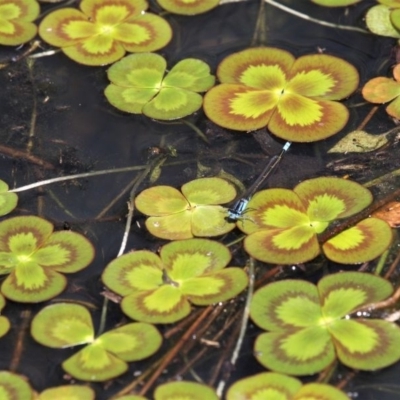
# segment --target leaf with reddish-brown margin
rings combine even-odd
[[[51,299],[61,293],[65,288],[67,284],[66,278],[61,274],[48,268],[43,268],[34,262],[20,263],[7,277],[3,282],[1,286],[1,291],[4,296],[9,299],[17,302],[32,303],[40,302]]]
[[[296,393],[298,392],[302,385],[301,381],[295,378],[286,375],[270,372],[264,372],[242,379],[238,380],[232,385],[228,389],[226,396],[226,400],[247,400],[268,399],[281,398],[281,400],[297,399]]]
[[[355,67],[346,61],[336,57],[324,54],[317,54],[313,55],[307,55],[297,58],[290,71],[289,81],[285,87],[285,91],[289,91],[301,95],[309,97],[316,97],[327,100],[340,100],[350,95],[357,89],[359,81],[359,76]]]
[[[386,367],[397,362],[400,358],[400,328],[394,323],[382,320],[372,319],[357,319],[355,320],[336,320],[331,323],[328,328],[334,342],[338,358],[344,364],[354,369],[367,370],[374,370]]]
[[[161,217],[148,217],[145,223],[146,227],[151,234],[157,237],[168,240],[180,240],[193,238],[192,227],[192,213],[189,211],[184,211],[182,212]]]
[[[319,280],[317,287],[321,300],[322,312],[326,318],[341,318],[353,312],[358,308],[366,304],[375,303],[383,300],[387,298],[392,294],[393,288],[390,282],[378,276],[363,272],[352,272],[344,272],[328,275]]]
[[[67,385],[46,389],[39,394],[37,400],[81,400],[95,400],[95,393],[93,389],[87,386],[79,385]]]
[[[191,114],[198,110],[201,107],[203,100],[201,95],[192,91],[184,89],[172,87],[162,87],[157,95],[144,105],[142,110],[143,114],[150,118],[164,120],[170,120],[182,118]]]
[[[138,16],[136,16],[127,21],[134,25],[137,34],[130,37],[128,42],[126,37],[125,39],[119,39],[127,52],[152,52],[160,49],[166,46],[170,41],[172,37],[172,29],[168,22],[164,19],[156,15],[149,13],[143,13]]]
[[[39,217],[33,216],[22,216],[9,218],[0,222],[0,251],[11,252],[16,255],[29,255],[46,242],[53,231],[53,225],[49,222]]]
[[[251,199],[249,203],[244,217],[242,221],[238,221],[237,227],[247,234],[255,232],[261,229],[284,229],[309,223],[309,220],[306,213],[306,209],[303,203],[297,195],[292,190],[286,189],[267,189],[256,193]]]
[[[386,108],[386,112],[391,116],[397,119],[400,119],[400,97],[396,97]],[[400,82],[399,85],[400,87]]]
[[[337,235],[323,244],[323,250],[327,258],[336,262],[346,264],[357,264],[370,261],[381,255],[391,244],[393,237],[392,230],[387,222],[377,218],[372,217],[362,221],[353,227],[346,230]]]
[[[108,352],[99,345],[95,344],[90,344],[72,356],[62,363],[63,369],[69,374],[75,378],[85,381],[100,382],[114,378],[122,374],[127,371],[128,367],[127,363],[112,354]]]
[[[218,242],[206,239],[187,239],[189,240],[175,241],[167,244],[162,247],[160,251],[160,256],[168,276],[174,281],[181,281],[187,279],[196,277],[216,271],[222,270],[229,262],[231,258],[231,254],[228,248],[224,245]]]
[[[81,344],[91,343],[94,339],[94,331],[91,316],[88,310],[84,307],[80,305],[67,303],[59,303],[44,307],[33,319],[31,326],[31,335],[36,341],[45,346],[55,348],[62,348],[74,346]]]
[[[307,210],[307,213],[311,221],[329,222],[339,218],[345,218],[359,212],[368,206],[372,201],[372,195],[370,191],[358,183],[344,179],[335,177],[318,177],[320,178],[309,179],[302,182],[296,186],[293,190],[303,202]]]
[[[208,118],[220,126],[230,129],[242,131],[256,130],[265,127],[268,123],[278,101],[278,95],[268,90],[253,89],[239,84],[221,84],[212,88],[205,94],[203,108]]]
[[[233,200],[236,196],[236,190],[233,185],[224,179],[214,177],[209,178],[202,178],[193,180],[183,185],[181,189],[183,194],[190,203],[192,205],[203,205],[201,204],[214,205],[224,204]]]
[[[116,397],[116,400],[148,400],[148,398],[142,396],[134,395],[125,395],[127,396]]]
[[[235,228],[236,224],[232,222],[227,222],[227,213],[224,207],[212,205],[211,206],[203,205],[198,205],[193,208],[191,212],[191,228],[193,236],[200,237],[206,237],[219,236],[231,231]]]
[[[305,281],[293,280],[288,280],[274,282],[262,287],[255,292],[252,299],[250,309],[250,315],[253,322],[263,329],[268,330],[280,330],[298,328],[302,328],[318,324],[322,316],[320,308],[320,301],[318,291],[315,285]]]
[[[4,45],[13,46],[19,45],[30,41],[37,34],[37,28],[35,24],[31,22],[38,17],[40,10],[38,2],[34,0],[0,0],[0,17],[1,21],[0,28],[0,44]]]
[[[203,306],[228,300],[233,298],[244,290],[248,283],[248,278],[246,273],[240,268],[234,267],[230,267],[222,270],[198,277],[186,279],[181,284],[181,291],[193,304]]]
[[[377,5],[368,9],[365,19],[368,29],[372,32],[378,35],[386,36],[396,38],[400,38],[400,34],[398,30],[397,31],[391,22],[390,14],[391,16],[391,9],[385,5]],[[383,2],[382,0],[379,1]]]
[[[103,271],[102,278],[103,283],[110,289],[120,295],[126,296],[136,290],[150,290],[155,289],[163,284],[163,280],[162,263],[159,257],[155,253],[145,250],[131,252],[123,255],[111,261]]]
[[[230,55],[223,59],[219,65],[217,71],[218,80],[222,83],[235,83],[259,89],[276,90],[284,87],[291,68],[295,60],[292,54],[284,50],[271,47],[259,47],[244,50]]]
[[[319,383],[310,383],[301,387],[297,393],[295,397],[296,400],[308,400],[312,399],[331,400],[352,400],[345,393],[335,387],[331,386],[327,384]]]
[[[343,129],[347,123],[349,116],[349,110],[342,104],[334,101],[322,100],[314,100],[294,93],[292,94],[283,94],[278,104],[278,110],[274,112],[268,125],[268,129],[277,136],[288,141],[301,142],[310,142],[324,139],[333,135]]]
[[[96,341],[102,347],[119,358],[127,362],[141,360],[150,356],[156,352],[160,347],[162,343],[162,337],[158,330],[151,324],[135,322],[137,323],[131,323],[112,330],[101,335]]]
[[[24,376],[19,375],[6,371],[0,371],[0,393],[3,394],[2,400],[33,400],[34,393],[27,380]]]
[[[125,0],[119,0],[117,4],[109,0],[82,0],[80,7],[83,12],[92,20],[109,22],[107,18],[107,11],[103,11],[105,6],[110,9],[114,8],[114,13],[118,13],[126,18],[128,16],[133,17],[140,14],[140,13],[148,8],[148,2],[144,0],[137,0],[133,1]],[[117,14],[115,18],[119,20],[123,19]]]
[[[0,181],[0,216],[3,216],[11,212],[17,205],[18,201],[18,197],[16,193],[12,193],[8,192],[9,187],[8,187],[7,183],[1,180]]]
[[[124,313],[131,318],[138,321],[150,323],[173,323],[187,316],[190,312],[190,305],[179,289],[172,285],[162,285],[159,289],[146,291],[137,291],[123,298],[121,304],[121,308]]]
[[[157,387],[154,393],[154,400],[184,399],[197,400],[220,400],[213,388],[196,382],[180,381],[175,382],[171,382],[160,385]]]
[[[335,359],[335,351],[329,332],[323,327],[316,326],[300,329],[287,329],[283,331],[263,333],[257,337],[254,347],[254,352],[257,359],[263,366],[273,371],[280,372],[292,375],[310,375],[320,371],[329,366]]]
[[[188,209],[190,205],[186,199],[179,190],[169,186],[156,186],[143,191],[135,198],[135,207],[141,212],[146,215],[160,217],[181,212]]]
[[[378,77],[370,80],[365,84],[362,90],[362,94],[365,100],[374,103],[384,103],[388,102],[392,100],[400,95],[400,83],[389,78],[383,77]]]
[[[83,235],[70,231],[59,231],[53,233],[43,246],[32,255],[32,259],[42,266],[47,268],[51,268],[59,272],[66,273],[73,273],[81,270],[89,265],[93,260],[95,254],[93,245]]]
[[[195,15],[199,14],[204,13],[214,8],[219,4],[219,0],[196,0],[192,1],[178,0],[156,0],[161,7],[170,12],[181,15]]]

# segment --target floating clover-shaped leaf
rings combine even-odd
[[[398,29],[396,29],[392,22],[391,15],[395,9],[400,7],[400,3],[398,1],[384,0],[378,0],[379,2],[384,4],[377,5],[369,9],[366,15],[366,24],[370,31],[374,33],[382,36],[386,36],[396,38],[400,38],[400,33]]]
[[[47,389],[40,393],[36,400],[95,400],[95,392],[90,387],[79,385],[64,385],[66,386],[61,386]]]
[[[344,272],[327,276],[320,280],[317,286],[305,281],[287,280],[266,285],[255,293],[251,305],[250,316],[256,324],[269,332],[259,335],[255,343],[255,353],[259,362],[271,370],[296,375],[308,375],[322,370],[332,363],[336,357],[344,364],[352,368],[364,370],[373,370],[385,367],[400,359],[400,328],[394,323],[378,319],[351,318],[345,317],[362,306],[383,300],[392,294],[393,289],[390,283],[382,278],[367,273],[355,272]]]
[[[158,386],[155,391],[154,396],[154,400],[169,400],[173,399],[176,400],[180,399],[195,400],[220,400],[216,393],[212,388],[200,383],[184,381],[178,381],[176,382],[171,382],[164,384]]]
[[[9,330],[10,328],[10,324],[9,319],[3,316],[0,316],[0,338],[6,334]],[[0,312],[5,306],[5,301],[4,297],[0,294]]]
[[[358,84],[358,74],[355,68],[345,61],[335,57],[323,54],[302,56],[296,60],[291,54],[283,50],[265,47],[248,49],[228,56],[219,65],[217,75],[221,83],[206,93],[204,101],[204,109],[208,117],[217,124],[226,128],[244,131],[254,130],[267,126],[272,133],[286,140],[297,142],[306,142],[320,140],[335,134],[344,127],[348,119],[348,110],[344,105],[335,101],[345,98],[355,90]]]
[[[219,4],[219,0],[157,0],[160,6],[166,10],[176,14],[185,15],[195,15],[203,13],[208,11],[214,8]]]
[[[12,193],[8,192],[9,187],[8,186],[4,181],[0,180],[0,216],[3,216],[11,212],[16,206],[18,201],[18,197],[16,193]]]
[[[38,2],[34,0],[0,0],[0,44],[13,46],[25,43],[31,40],[37,34],[37,26],[31,22],[39,16],[40,8]]]
[[[27,381],[24,377],[7,371],[0,371],[0,394],[2,400],[33,400],[33,391]]]
[[[76,378],[83,380],[96,381],[103,381],[120,375],[128,369],[127,362],[140,360],[148,357],[158,350],[162,342],[162,338],[155,326],[144,323],[131,323],[105,333],[95,339],[91,317],[87,309],[80,305],[59,303],[46,307],[39,312],[32,321],[31,332],[35,340],[45,346],[56,348],[62,348],[74,346],[81,344],[89,344],[81,350],[63,362],[62,366],[65,371]]]
[[[129,55],[111,66],[108,71],[108,78],[112,83],[105,89],[105,94],[110,103],[118,109],[135,114],[143,114],[151,118],[166,120],[182,118],[198,110],[202,104],[202,97],[199,93],[207,90],[214,84],[215,78],[211,75],[208,65],[199,59],[186,59],[179,62],[166,74],[166,60],[159,55],[151,53]]]
[[[226,209],[219,205],[232,201],[236,195],[236,191],[233,185],[220,178],[202,178],[188,182],[182,186],[181,191],[169,186],[158,186],[147,189],[140,193],[135,202],[137,209],[142,213],[150,216],[146,221],[146,227],[153,235],[164,239],[175,240],[191,238],[195,236],[208,237],[221,235],[234,229],[235,225],[226,221]]]
[[[351,5],[356,3],[360,1],[361,0],[312,0],[312,2],[322,6],[333,7],[339,7]]]
[[[246,251],[253,257],[264,262],[286,264],[306,262],[316,257],[320,252],[317,235],[325,230],[332,221],[350,216],[360,211],[370,204],[372,196],[369,191],[357,183],[340,178],[330,177],[322,177],[304,181],[295,187],[293,191],[286,189],[269,189],[256,193],[248,204],[248,211],[245,218],[236,225],[248,235],[244,243]],[[327,257],[339,263],[360,263],[372,260],[384,252],[390,244],[392,239],[392,233],[390,227],[386,222],[376,218],[369,218],[346,230],[329,240],[322,246]]]
[[[34,216],[23,216],[11,218],[0,222],[0,274],[10,274],[1,284],[1,291],[5,297],[18,302],[38,302],[50,299],[63,291],[66,285],[66,278],[60,273],[74,273],[88,266],[94,257],[94,249],[90,242],[80,234],[69,231],[53,232],[53,225],[44,219]]]
[[[170,41],[172,34],[170,25],[162,18],[156,15],[144,12],[148,6],[146,0],[83,0],[80,4],[81,11],[71,8],[64,8],[53,12],[44,18],[39,27],[39,33],[43,40],[55,46],[60,47],[67,56],[80,63],[88,65],[101,65],[113,63],[123,57],[126,51],[131,52],[140,52],[157,50],[163,47]]]
[[[386,110],[389,115],[399,120],[400,118],[400,64],[397,64],[393,71],[394,80],[386,77],[378,77],[372,79],[366,83],[362,90],[363,97],[368,101],[375,103],[386,103],[391,101]]]
[[[110,289],[124,297],[121,304],[123,312],[133,319],[153,323],[171,323],[186,317],[190,312],[190,302],[196,305],[207,305],[231,299],[243,290],[247,284],[247,276],[241,268],[235,267],[225,268],[231,257],[230,253],[227,247],[217,242],[205,239],[190,239],[172,242],[162,247],[160,257],[149,251],[135,251],[124,255],[114,260],[108,265],[103,273],[102,280]]]
[[[326,384],[314,383],[303,385],[298,379],[277,373],[270,372],[266,372],[242,379],[234,383],[228,390],[226,400],[257,400],[266,399],[274,400],[309,400],[313,399],[326,400],[351,400],[346,394],[332,386]]]

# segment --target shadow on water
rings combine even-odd
[[[247,134],[224,130],[211,123],[199,112],[187,119],[204,133],[208,143],[186,124],[159,123],[140,116],[119,112],[107,103],[102,93],[107,84],[106,69],[80,66],[59,53],[53,56],[36,59],[31,66],[23,60],[0,71],[0,100],[1,108],[0,131],[0,162],[1,178],[16,187],[47,178],[89,171],[147,164],[153,153],[172,147],[177,151],[177,157],[168,159],[156,183],[178,186],[202,174],[212,176],[224,171],[237,177],[247,187],[262,169],[266,156],[277,153],[284,142],[267,134],[265,130]],[[125,224],[127,194],[114,201],[124,188],[129,188],[136,173],[129,172],[61,183],[21,194],[17,211],[21,214],[40,214],[54,222],[58,229],[69,228],[87,235],[96,246],[97,255],[90,267],[71,276],[67,290],[57,298],[84,302],[92,305],[95,326],[99,325],[103,286],[99,279],[104,266],[117,255]],[[319,52],[340,56],[356,66],[361,76],[360,87],[378,73],[386,75],[395,62],[393,55],[394,40],[361,33],[328,28],[293,16],[265,4],[265,32],[258,38],[259,42],[288,50],[296,56]],[[373,107],[365,103],[359,92],[346,101],[351,110],[351,118],[345,131],[327,140],[314,144],[294,144],[268,183],[272,187],[292,187],[304,179],[322,175],[348,176],[363,184],[400,166],[397,141],[373,154],[328,154],[327,150],[348,132],[357,128]],[[197,57],[209,63],[213,71],[225,56],[249,46],[252,41],[259,8],[258,1],[228,3],[204,15],[189,17],[166,15],[174,30],[174,39],[161,53],[171,65],[185,57]],[[68,381],[59,364],[77,349],[48,349],[34,343],[29,334],[29,321],[43,305],[22,305],[8,302],[4,312],[12,321],[12,331],[0,341],[0,369],[10,369],[13,365],[17,373],[26,374],[36,391]],[[388,389],[398,381],[399,364],[376,373],[359,373],[345,389],[358,394],[359,399],[397,399]],[[328,9],[312,5],[308,0],[280,2],[324,20],[363,27],[364,10],[376,2],[368,0],[349,8]],[[264,370],[252,357],[252,347],[258,328],[250,325],[240,357],[232,376],[236,378]],[[229,343],[230,328],[220,340],[222,346],[207,353],[193,368],[206,383],[213,378],[214,370]],[[128,373],[106,384],[93,384],[99,400],[107,399],[131,381],[138,371],[144,371],[150,361],[132,363]],[[136,216],[126,250],[147,248],[156,251],[162,243],[145,232],[142,217]],[[380,109],[368,125],[368,132],[381,133],[395,126]],[[110,304],[106,329],[127,321],[116,304]],[[219,316],[209,330],[210,337],[224,327],[225,319]],[[163,380],[174,376],[182,365],[182,360],[162,375]],[[309,273],[294,268],[293,276],[314,278],[312,265]],[[238,248],[233,253],[239,266],[245,262],[245,254]],[[373,194],[379,197],[393,190],[393,184],[382,187]],[[198,344],[183,357],[185,363],[203,346]],[[13,55],[14,49],[1,49],[0,56],[3,60]],[[343,367],[335,378],[337,382],[347,371]],[[194,379],[189,372],[183,372],[183,378]],[[145,180],[140,189],[153,184]],[[240,308],[241,302],[232,307]],[[225,312],[231,313],[228,305]]]

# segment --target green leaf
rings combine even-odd
[[[396,30],[400,30],[400,10],[398,9],[393,9],[390,14],[390,20]]]
[[[171,240],[180,240],[193,238],[192,227],[192,213],[186,210],[182,212],[161,217],[148,217],[145,223],[146,227],[150,233],[154,236],[164,239]]]
[[[158,330],[152,325],[144,323],[131,323],[105,333],[95,340],[102,347],[124,361],[137,361],[148,357],[156,352],[160,347],[162,343],[162,337]]]
[[[382,254],[391,244],[393,236],[390,226],[387,222],[377,218],[371,217],[360,222],[355,226],[342,232],[326,242],[323,246],[323,251],[328,258],[338,263],[351,264],[363,263],[374,259]]]
[[[11,212],[17,206],[18,198],[17,194],[8,192],[9,187],[8,186],[5,181],[0,180],[0,216],[3,216]],[[1,32],[0,34],[0,42],[1,40]]]
[[[203,13],[208,11],[214,8],[219,4],[219,0],[195,0],[191,1],[179,0],[157,0],[159,5],[166,10],[175,14],[184,15],[195,15]]]
[[[214,206],[201,205],[193,207],[191,211],[191,230],[194,237],[208,237],[219,236],[231,231],[235,228],[236,224],[227,222],[227,216],[226,209],[220,206]]]
[[[285,281],[274,282],[262,287],[255,292],[252,299],[250,309],[250,315],[253,322],[263,329],[268,330],[279,330],[291,328],[299,328],[317,325],[322,317],[319,296],[316,286],[306,281],[292,280],[283,280]]]
[[[344,218],[352,215],[360,211],[369,205],[372,201],[372,196],[369,190],[355,182],[340,178],[332,177],[320,177],[306,180],[297,185],[293,190],[303,202],[307,209],[307,213],[311,221],[320,221],[329,222],[339,218]]]
[[[47,389],[40,393],[38,400],[55,400],[53,399],[62,400],[95,400],[95,394],[94,390],[87,386],[79,385],[65,385]]]
[[[9,319],[3,316],[0,316],[0,338],[7,334],[10,329],[11,325]]]
[[[94,339],[94,331],[90,314],[86,308],[80,305],[64,303],[59,303],[43,308],[34,318],[31,327],[31,334],[36,341],[48,347],[59,348],[63,348],[92,342]]]
[[[103,272],[102,277],[102,281],[113,291],[120,295],[125,296],[131,293],[135,290],[150,290],[158,288],[163,282],[162,262],[159,257],[150,251],[143,250],[141,251],[136,251],[125,254],[115,259],[109,263]]]
[[[128,367],[127,363],[111,354],[97,344],[90,344],[62,363],[62,367],[67,373],[76,378],[85,381],[105,381],[116,377],[127,371]]]
[[[396,38],[400,38],[400,32],[398,32],[392,24],[390,18],[391,10],[388,6],[384,5],[377,5],[372,7],[367,11],[366,17],[366,23],[369,30],[373,33],[378,35],[391,37]]]
[[[258,336],[255,342],[254,350],[257,360],[265,367],[273,371],[280,372],[292,375],[311,375],[324,369],[334,361],[335,357],[335,353],[331,338],[326,329],[322,327],[312,327],[301,329],[264,333]]]
[[[301,387],[296,395],[295,399],[298,400],[323,399],[324,400],[352,400],[345,393],[338,389],[332,386],[326,384],[318,383],[310,383]]]
[[[2,400],[33,400],[33,391],[27,381],[25,377],[6,371],[0,371],[0,395]]]
[[[364,86],[362,90],[362,94],[365,100],[373,103],[377,103],[381,104],[386,103],[394,99],[400,95],[400,83],[392,79],[385,77],[377,77],[368,81]]]
[[[312,2],[322,6],[331,7],[339,7],[351,5],[356,3],[360,1],[361,0],[312,0]]]
[[[333,337],[338,357],[342,363],[352,368],[370,371],[386,367],[400,360],[400,328],[394,323],[381,320],[370,320],[358,319],[356,320],[342,320],[336,321],[329,326],[329,330]]]
[[[166,400],[173,399],[178,400],[182,399],[199,400],[218,400],[219,398],[213,389],[210,387],[200,383],[183,381],[178,381],[176,382],[171,382],[160,385],[157,387],[154,393],[154,400]]]
[[[296,393],[297,394],[302,385],[300,380],[281,374],[270,372],[264,372],[237,381],[231,386],[229,388],[226,395],[226,400],[256,400],[260,399],[276,400],[297,399]]]
[[[379,302],[391,296],[393,288],[389,281],[378,276],[363,272],[342,272],[326,276],[318,282],[318,290],[322,304],[322,311],[325,317],[336,319],[351,313],[360,307],[367,304]]]

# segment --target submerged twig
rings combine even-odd
[[[33,164],[35,164],[45,169],[55,169],[55,166],[48,162],[34,155],[28,153],[22,150],[15,149],[7,146],[3,145],[0,144],[0,153],[4,154],[13,158],[14,159],[22,159],[29,162]]]

